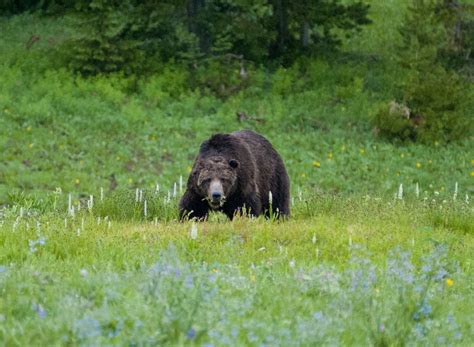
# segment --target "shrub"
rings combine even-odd
[[[443,17],[440,13],[442,2],[438,0],[428,1],[414,0],[400,31],[403,43],[397,51],[397,57],[398,63],[406,76],[398,86],[399,92],[395,100],[383,105],[374,118],[374,122],[377,132],[392,139],[414,140],[426,143],[441,142],[449,142],[469,135],[472,124],[472,118],[468,111],[469,107],[472,103],[472,93],[468,84],[454,71],[444,66],[440,54],[446,46],[449,40],[449,36],[444,28]]]
[[[419,73],[409,79],[405,86],[403,98],[383,105],[374,118],[376,129],[382,135],[392,139],[413,140],[425,143],[448,142],[469,136],[473,125],[472,118],[467,111],[472,103],[471,96],[468,91],[469,87],[456,73],[447,71],[442,66],[438,65],[431,72]]]

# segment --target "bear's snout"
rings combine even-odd
[[[209,202],[212,208],[218,208],[222,206],[224,204],[225,200],[223,186],[220,180],[214,179],[209,186],[208,197]]]

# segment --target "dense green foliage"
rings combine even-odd
[[[440,10],[443,20],[444,29],[448,37],[446,44],[440,51],[440,57],[444,65],[455,69],[464,75],[467,75],[472,82],[474,79],[474,54],[472,54],[474,47],[474,4],[469,1],[445,0]]]
[[[469,90],[469,82],[465,80],[451,67],[446,65],[445,55],[450,51],[454,56],[454,49],[452,45],[454,33],[449,32],[447,28],[452,22],[453,12],[444,1],[439,0],[433,1],[414,1],[400,30],[402,37],[402,43],[396,53],[400,65],[403,69],[405,77],[400,86],[400,91],[396,101],[391,101],[389,105],[384,105],[375,118],[375,123],[379,131],[384,135],[395,138],[416,140],[427,143],[442,142],[447,142],[459,139],[467,134],[472,135],[474,120],[469,110],[474,108],[474,100],[473,95]]]
[[[220,0],[146,1],[128,0],[124,1],[106,0],[69,1],[64,3],[51,0],[43,1],[25,1],[16,6],[16,11],[26,8],[36,9],[42,8],[52,13],[58,12],[69,15],[75,23],[80,34],[62,47],[63,54],[69,52],[68,59],[73,69],[88,74],[117,71],[145,74],[155,70],[156,61],[166,62],[172,59],[185,62],[194,67],[208,63],[209,59],[224,59],[221,63],[226,65],[228,56],[236,57],[241,63],[248,62],[268,65],[273,60],[288,64],[304,53],[314,53],[341,43],[342,34],[347,36],[361,26],[370,22],[367,17],[368,5],[358,2],[345,4],[339,0],[307,0],[295,2],[280,0]]]

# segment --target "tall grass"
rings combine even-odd
[[[4,295],[0,298],[1,338],[7,345],[42,344],[60,344],[85,345],[96,344],[225,345],[390,344],[466,344],[473,338],[470,329],[472,299],[470,255],[473,247],[472,208],[463,201],[434,201],[369,198],[349,199],[342,197],[296,200],[292,219],[284,223],[262,219],[235,218],[231,223],[215,214],[205,223],[177,223],[175,200],[161,204],[161,196],[156,197],[158,209],[151,203],[146,219],[142,210],[144,199],[154,199],[143,192],[141,204],[132,191],[111,196],[96,197],[92,209],[82,208],[72,213],[68,206],[69,196],[63,195],[57,202],[57,209],[17,206],[2,210],[0,221],[0,289]],[[77,206],[74,198],[70,206]]]

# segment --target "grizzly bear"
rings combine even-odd
[[[278,217],[288,217],[290,213],[289,203],[290,199],[290,184],[288,175],[283,162],[280,156],[267,139],[253,131],[246,130],[225,134],[216,134],[202,143],[198,154],[187,182],[187,189],[179,204],[180,219],[189,218],[206,219],[210,210],[221,211],[231,219],[237,214],[243,214],[257,216],[263,214],[267,217],[273,216]]]

